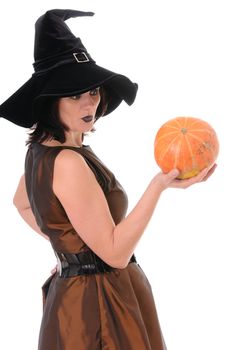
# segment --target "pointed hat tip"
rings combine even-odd
[[[91,16],[95,15],[94,14],[94,12],[87,11],[89,12],[75,10],[69,9],[53,9],[46,12],[45,15],[54,15],[58,17],[59,17],[64,20],[74,17]]]

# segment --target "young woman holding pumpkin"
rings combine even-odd
[[[112,349],[155,350],[165,350],[166,348],[160,327],[151,287],[147,278],[137,262],[133,253],[153,213],[161,193],[169,187],[184,188],[205,180],[213,173],[216,165],[187,180],[177,180],[178,171],[174,169],[167,174],[159,173],[153,178],[139,201],[132,211],[126,216],[127,198],[124,190],[112,172],[103,164],[90,147],[82,144],[85,133],[92,130],[97,119],[112,112],[124,99],[130,106],[136,97],[137,85],[124,76],[97,66],[79,39],[74,36],[64,22],[67,18],[93,14],[70,10],[51,10],[39,18],[36,24],[34,75],[26,84],[0,106],[0,115],[18,125],[33,128],[25,161],[25,173],[21,178],[13,201],[24,220],[37,232],[49,240],[58,260],[58,265],[56,270],[43,285],[44,308],[39,339],[39,350],[88,350]]]

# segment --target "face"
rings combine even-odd
[[[94,89],[82,94],[69,97],[60,98],[58,103],[59,113],[61,121],[69,127],[70,131],[74,132],[78,132],[82,133],[90,131],[93,127],[94,122],[95,120],[95,116],[97,108],[100,102],[100,88],[96,88]]]

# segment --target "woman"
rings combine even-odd
[[[95,350],[99,349],[122,350],[162,350],[166,348],[160,327],[150,284],[133,254],[136,246],[153,214],[155,207],[162,192],[169,187],[185,188],[208,178],[216,168],[206,169],[197,176],[188,180],[175,180],[179,171],[175,169],[167,174],[159,173],[153,178],[139,201],[132,211],[126,217],[127,203],[126,193],[116,178],[87,145],[83,145],[84,134],[94,129],[94,124],[98,118],[111,112],[124,100],[131,106],[136,96],[137,86],[124,76],[109,71],[96,65],[79,39],[74,36],[64,22],[67,18],[92,14],[69,10],[51,10],[39,18],[36,24],[34,73],[31,79],[12,96],[0,106],[0,115],[18,125],[32,128],[25,163],[25,172],[20,181],[13,201],[24,220],[36,231],[50,241],[58,261],[57,271],[43,284],[44,309],[39,338],[39,350]]]

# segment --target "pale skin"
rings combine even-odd
[[[73,227],[81,238],[100,258],[113,267],[122,269],[126,267],[154,212],[159,199],[163,191],[169,188],[176,188],[185,189],[197,183],[205,181],[210,177],[216,168],[216,164],[202,171],[196,176],[186,180],[177,180],[178,170],[174,169],[167,174],[160,172],[153,177],[136,205],[122,221],[116,225],[112,217],[104,194],[93,173],[82,156],[73,150],[63,149],[56,157],[54,165],[53,190],[63,206]],[[95,115],[100,99],[100,94],[97,88],[81,95],[70,97],[60,98],[59,103],[60,118],[71,130],[65,132],[66,142],[62,144],[54,139],[42,143],[48,146],[60,146],[65,145],[81,147],[82,143],[82,133],[90,131],[94,123],[94,119],[86,124],[81,118],[88,115]],[[23,219],[38,233],[49,240],[47,236],[41,231],[36,222],[30,206],[25,186],[25,179],[24,174],[20,180],[13,201]],[[51,272],[56,272],[56,267]]]

